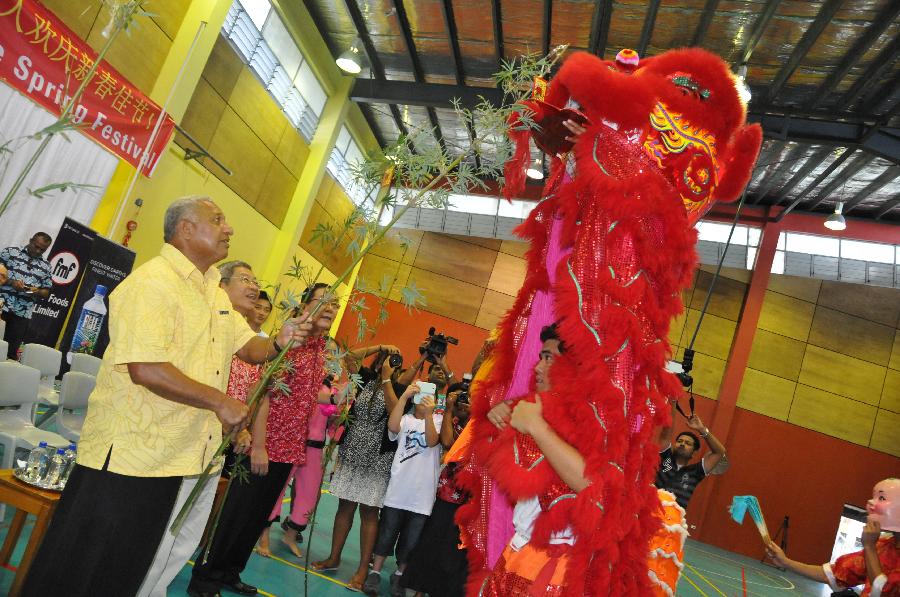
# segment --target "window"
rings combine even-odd
[[[327,98],[326,94],[279,16],[272,8],[268,0],[235,0],[229,10],[221,33],[230,41],[244,61],[256,75],[281,108],[292,125],[299,130],[307,142],[311,142]]]
[[[332,151],[326,166],[327,170],[343,189],[354,204],[367,210],[374,210],[375,197],[378,191],[378,186],[366,190],[354,180],[352,171],[354,166],[366,158],[355,141],[351,136],[346,126],[342,126],[339,132],[335,146]],[[385,221],[384,214],[381,221]]]

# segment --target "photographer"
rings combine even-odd
[[[463,597],[468,567],[466,551],[459,548],[460,538],[459,529],[454,521],[457,509],[469,499],[468,493],[457,485],[455,478],[459,468],[459,462],[449,462],[444,465],[439,478],[436,498],[431,515],[426,523],[417,547],[413,549],[402,583],[404,587],[417,591],[417,597],[426,592],[431,597]],[[447,409],[440,428],[440,441],[445,450],[449,450],[469,421],[469,380],[464,378],[463,382],[451,385],[448,389]]]
[[[435,327],[429,329],[428,336],[419,347],[420,356],[404,373],[399,381],[404,384],[409,384],[423,367],[426,361],[430,363],[427,372],[427,381],[436,385],[438,394],[447,386],[454,383],[455,377],[446,360],[447,349],[449,344],[458,345],[458,339],[442,334],[435,334]]]
[[[313,563],[312,568],[317,571],[335,570],[339,567],[343,548],[350,531],[357,507],[360,513],[360,559],[358,567],[348,584],[351,589],[361,590],[369,564],[378,528],[378,516],[390,478],[390,471],[396,444],[387,440],[387,418],[398,402],[396,391],[404,391],[401,385],[394,386],[402,360],[397,348],[390,345],[379,345],[351,351],[345,359],[349,373],[358,372],[362,379],[361,386],[357,391],[351,412],[352,423],[347,428],[340,446],[333,476],[330,485],[330,492],[340,500],[333,527],[331,552],[327,559]],[[374,354],[369,367],[360,367],[362,360]]]

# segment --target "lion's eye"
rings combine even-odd
[[[686,94],[692,94],[703,101],[709,98],[711,94],[709,90],[701,87],[691,76],[685,73],[677,72],[669,76],[669,78],[673,84]]]

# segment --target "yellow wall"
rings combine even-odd
[[[135,186],[134,197],[144,199],[139,216],[135,217],[138,208],[132,204],[126,208],[123,220],[134,219],[139,222],[139,226],[132,236],[130,247],[137,253],[136,266],[157,255],[162,244],[163,214],[173,198],[189,195],[208,195],[218,204],[235,230],[231,245],[229,257],[246,261],[258,270],[263,265],[266,255],[265,250],[272,242],[278,229],[251,206],[207,170],[195,162],[184,162],[183,150],[175,145],[171,145],[162,157],[152,179],[140,178]],[[111,183],[109,193],[113,193],[125,183],[118,175]],[[113,239],[121,243],[123,230]]]

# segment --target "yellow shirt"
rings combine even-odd
[[[77,452],[77,463],[87,467],[101,470],[109,454],[108,470],[119,474],[142,477],[185,476],[200,474],[222,440],[221,425],[213,412],[167,400],[132,382],[127,369],[127,363],[170,363],[190,378],[222,391],[226,389],[232,355],[256,335],[244,319],[233,310],[226,293],[219,287],[220,275],[214,266],[203,275],[176,247],[165,243],[159,255],[134,271],[109,296],[109,328],[110,338],[89,404]]]

